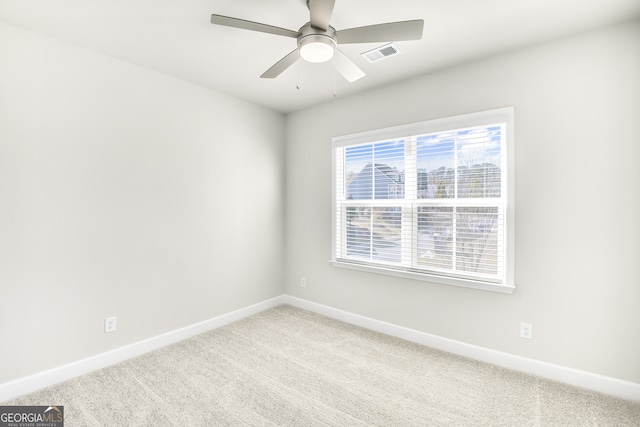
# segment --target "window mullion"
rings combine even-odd
[[[369,233],[370,231],[369,238],[369,259],[373,259],[374,249],[373,245],[374,229],[374,214],[373,207],[369,207]]]
[[[454,205],[452,211],[452,229],[453,227],[452,236],[452,250],[451,248],[452,256],[452,269],[454,272],[457,271],[457,231],[458,222],[457,219],[457,207],[458,206]]]
[[[417,137],[405,138],[405,179],[404,186],[405,202],[402,208],[402,215],[401,238],[402,243],[401,250],[401,262],[404,267],[414,267],[415,255],[417,251],[417,216],[415,213],[415,201],[417,198]]]

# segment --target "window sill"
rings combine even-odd
[[[441,284],[495,292],[499,293],[512,294],[516,287],[494,283],[470,280],[466,279],[448,277],[425,273],[382,267],[360,264],[337,260],[330,260],[331,264],[336,267],[392,276]]]

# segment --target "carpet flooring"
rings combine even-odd
[[[640,426],[640,404],[592,392],[450,354],[374,332],[289,306],[282,305],[218,329],[124,362],[9,401],[2,405],[64,405],[65,426],[423,426]]]

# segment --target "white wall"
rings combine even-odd
[[[188,325],[282,294],[284,235],[283,221],[284,197],[284,116],[239,100],[176,79],[27,32],[0,23],[0,383],[33,374]],[[102,332],[105,316],[118,316],[118,332],[106,335]]]
[[[640,382],[640,281],[637,268],[640,250],[640,22],[636,22],[468,64],[289,115],[287,121],[286,293],[347,311],[483,347],[634,382]],[[331,249],[331,140],[333,136],[506,106],[516,107],[516,291],[510,295],[440,285],[335,268],[329,264]],[[520,321],[534,324],[534,340],[519,339]],[[307,288],[299,287],[301,275],[307,278]]]

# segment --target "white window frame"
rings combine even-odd
[[[448,285],[512,294],[515,288],[515,196],[514,113],[513,107],[501,108],[375,130],[334,137],[332,141],[332,251],[331,262],[334,266]],[[337,241],[344,232],[338,220],[336,185],[341,183],[342,178],[336,177],[337,155],[340,149],[348,146],[402,138],[408,140],[415,136],[481,126],[498,124],[504,124],[506,133],[502,148],[506,163],[506,171],[502,169],[501,194],[506,195],[506,202],[503,206],[505,220],[502,243],[505,247],[503,265],[503,273],[500,280],[481,280],[449,275],[440,275],[434,271],[417,271],[398,266],[341,259],[337,257]],[[411,171],[407,167],[405,179],[405,199],[415,198],[416,171]],[[414,244],[411,238],[403,241],[403,258],[407,252],[406,248]],[[403,219],[403,231],[407,222],[415,221],[415,215],[405,215]],[[398,202],[402,203],[402,199],[389,200],[387,204]],[[414,146],[408,143],[408,147]]]

